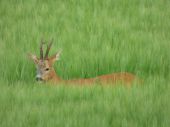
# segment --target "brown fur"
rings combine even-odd
[[[123,73],[115,73],[111,74],[103,75],[93,78],[81,79],[65,80],[60,79],[56,74],[54,74],[50,81],[53,83],[58,84],[62,83],[67,84],[83,85],[88,85],[97,84],[95,83],[100,84],[114,84],[119,83],[119,82],[124,84],[126,85],[130,85],[136,80],[136,76],[130,73],[125,73],[121,72]]]

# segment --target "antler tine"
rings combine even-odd
[[[44,45],[43,38],[40,43],[40,59],[43,60],[43,43]]]
[[[51,48],[53,42],[53,38],[50,43],[48,45],[45,56],[45,59],[49,58],[48,57],[49,52]]]

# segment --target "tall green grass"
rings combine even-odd
[[[89,127],[99,126],[102,127],[113,126],[115,127],[119,126],[132,127],[151,127],[149,126],[158,127],[168,127],[170,123],[169,118],[169,112],[170,114],[169,105],[170,107],[169,98],[170,94],[169,89],[169,85],[163,85],[167,82],[164,81],[156,80],[153,82],[148,83],[148,85],[136,86],[135,85],[131,88],[128,89],[123,86],[95,86],[89,87],[67,86],[48,86],[36,84],[28,84],[19,83],[12,86],[1,85],[0,100],[1,104],[0,105],[0,125],[3,127],[28,127],[32,126],[39,127],[54,126]]]
[[[145,0],[141,1],[137,0],[131,0],[127,1],[121,0],[56,0],[47,1],[43,0],[31,0],[27,1],[19,0],[0,0],[0,84],[1,90],[0,95],[0,126],[68,126],[158,126],[168,126],[170,117],[168,107],[170,104],[168,100],[169,93],[170,61],[169,52],[170,42],[170,8],[169,10],[170,1],[166,0]],[[60,61],[55,64],[55,68],[59,76],[65,79],[94,77],[98,75],[106,74],[116,72],[125,71],[133,73],[145,81],[141,86],[134,86],[131,90],[121,87],[106,87],[96,86],[88,88],[75,88],[62,86],[58,87],[48,87],[36,84],[34,80],[35,74],[35,67],[31,61],[27,58],[27,53],[31,52],[39,55],[39,43],[42,37],[47,40],[54,38],[54,44],[51,51],[51,55],[60,49],[63,49]]]

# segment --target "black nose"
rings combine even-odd
[[[42,78],[38,77],[36,77],[36,81],[42,81]]]

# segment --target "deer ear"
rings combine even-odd
[[[31,60],[36,64],[38,64],[39,60],[36,55],[29,53],[28,56],[29,59]]]
[[[54,55],[51,57],[50,56],[50,60],[52,61],[53,64],[56,60],[57,62],[60,58],[60,55],[62,51],[61,49],[60,51],[59,51]]]

